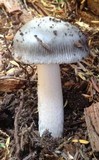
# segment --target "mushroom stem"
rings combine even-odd
[[[62,91],[61,82],[60,69],[58,64],[42,64],[37,66],[38,74],[38,101],[39,119],[39,129],[40,135],[41,137],[44,132],[45,131],[47,130],[52,133],[50,134],[54,137],[61,137],[63,132],[64,113],[63,108],[63,100]]]

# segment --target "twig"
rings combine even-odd
[[[99,93],[99,88],[94,79],[94,78],[91,77],[91,81],[94,89]]]
[[[43,48],[44,48],[49,52],[51,52],[51,50],[49,46],[47,45],[49,44],[47,44],[40,39],[37,35],[34,35],[34,36]]]
[[[4,40],[7,50],[9,53],[8,57],[9,56],[8,58],[12,58],[12,54],[8,46],[7,41],[4,33]]]
[[[7,132],[3,132],[0,128],[0,137],[3,136],[4,138],[7,137],[5,138],[10,137],[5,133]]]
[[[24,5],[27,11],[28,10],[29,12],[28,6],[26,0],[23,0]]]
[[[19,138],[18,133],[18,120],[21,110],[23,106],[23,91],[21,91],[20,102],[20,104],[16,113],[14,123],[15,133],[14,131],[14,135],[16,150],[16,156],[18,160],[20,160],[20,154],[19,156],[20,150]]]
[[[22,160],[30,160],[28,159],[32,158],[32,154],[31,153]]]

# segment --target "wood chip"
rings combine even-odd
[[[99,152],[99,102],[93,104],[89,107],[87,109],[86,107],[84,111],[86,124],[87,126],[89,138],[92,148],[93,151],[95,152]]]
[[[21,79],[17,79],[11,78],[13,79],[9,78],[4,78],[0,79],[0,91],[3,92],[12,92],[18,89],[22,88],[23,84],[24,86],[26,82],[26,80]]]

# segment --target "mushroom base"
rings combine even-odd
[[[42,64],[37,66],[38,74],[38,103],[39,121],[39,130],[40,136],[47,130],[50,132],[53,137],[61,137],[63,132],[64,113],[63,110],[63,100],[62,91],[61,82],[60,69],[58,64]]]

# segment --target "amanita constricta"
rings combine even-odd
[[[65,22],[59,19],[52,17],[43,17],[41,18],[35,18],[26,24],[21,28],[19,30],[16,34],[14,38],[14,46],[13,57],[18,61],[22,62],[26,64],[37,64],[38,76],[38,101],[39,123],[39,128],[40,136],[47,130],[51,133],[53,137],[61,137],[63,133],[64,116],[63,99],[62,93],[61,80],[59,64],[66,63],[71,63],[76,62],[80,60],[88,55],[88,50],[87,41],[85,35],[76,27],[67,22]]]

